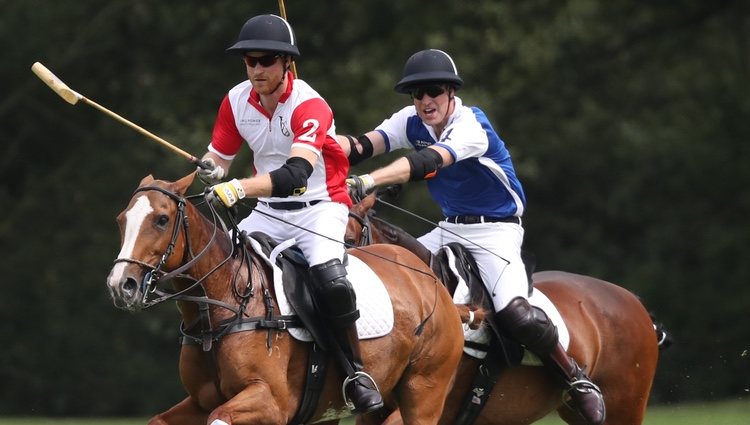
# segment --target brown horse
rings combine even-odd
[[[271,268],[253,249],[245,249],[246,241],[217,226],[218,215],[209,201],[211,220],[185,199],[185,192],[194,180],[192,174],[174,182],[155,180],[150,176],[144,178],[126,208],[117,218],[123,244],[107,283],[116,306],[131,310],[140,310],[167,300],[177,301],[183,322],[181,330],[190,343],[182,343],[179,364],[180,378],[188,395],[183,401],[151,419],[150,424],[204,425],[275,424],[301,423],[301,418],[292,422],[302,404],[313,344],[292,338],[286,328],[293,326],[296,315],[282,316],[277,302],[279,289],[273,290]],[[362,416],[361,423],[376,424],[398,407],[407,424],[437,424],[461,355],[461,325],[450,296],[427,267],[413,254],[398,246],[375,245],[351,253],[369,266],[385,285],[393,307],[394,326],[387,335],[362,341],[361,347],[366,370],[378,384],[387,406],[381,411]],[[303,423],[324,422],[336,425],[341,417],[350,416],[342,395],[343,374],[330,359],[319,398]],[[159,282],[172,281],[174,292],[158,288]]]
[[[559,271],[545,271],[533,274],[533,285],[550,299],[559,311],[570,331],[570,342],[568,351],[602,390],[607,410],[606,425],[637,425],[643,422],[659,354],[659,346],[652,318],[636,296],[622,287],[591,277]],[[531,424],[554,410],[569,424],[585,424],[582,419],[562,402],[562,385],[541,367],[531,366],[507,368],[501,372],[494,388],[474,423],[478,425],[512,425]],[[408,247],[427,263],[431,263],[431,253],[414,238],[401,229],[369,215],[376,198],[372,193],[351,209],[346,238],[347,242],[356,245],[364,238],[373,243],[397,243]],[[464,353],[457,373],[456,382],[448,398],[440,424],[455,424],[465,397],[473,388],[472,383],[480,361]],[[385,423],[389,425],[403,423],[395,412]]]

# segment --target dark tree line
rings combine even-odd
[[[409,100],[391,90],[408,55],[429,46],[450,51],[466,84],[458,94],[466,103],[481,106],[509,146],[527,193],[526,248],[537,253],[538,269],[560,269],[601,277],[631,289],[673,332],[677,342],[662,358],[652,397],[654,403],[748,397],[750,330],[744,323],[750,302],[749,227],[744,222],[750,210],[750,119],[750,12],[745,2],[686,0],[677,2],[491,1],[310,2],[290,0],[285,3],[302,52],[297,71],[324,95],[334,111],[339,132],[355,134],[371,129]],[[198,156],[206,149],[218,103],[226,91],[245,76],[241,62],[223,53],[247,18],[258,13],[276,13],[277,2],[158,2],[131,0],[62,2],[0,0],[1,83],[0,234],[2,287],[0,333],[5,346],[0,351],[0,412],[22,415],[146,415],[183,397],[177,377],[177,313],[171,305],[133,315],[112,308],[104,283],[120,245],[114,219],[143,175],[175,180],[193,169],[188,162],[87,106],[65,104],[29,71],[32,63],[40,60],[74,89]],[[429,219],[439,219],[421,183],[406,187],[396,203]],[[377,212],[418,235],[429,226],[382,206]],[[245,152],[234,166],[233,175],[245,171],[250,158]],[[385,159],[356,167],[353,172],[367,172]]]

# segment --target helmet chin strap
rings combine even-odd
[[[454,111],[451,111],[451,109],[455,110],[455,90],[453,89],[449,89],[449,96],[448,94],[449,102],[447,115],[449,115]]]
[[[273,90],[271,93],[275,93],[285,81],[286,79],[286,77],[290,69],[290,65],[285,65],[285,69],[282,78],[275,88]]]

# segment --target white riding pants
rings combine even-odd
[[[314,205],[296,210],[278,210],[259,203],[247,218],[241,221],[238,226],[240,230],[246,230],[248,234],[257,231],[265,233],[278,243],[294,238],[311,267],[336,258],[342,261],[345,253],[344,238],[348,216],[348,210],[345,205],[337,202],[324,201]]]
[[[525,267],[521,258],[521,247],[524,235],[524,229],[520,224],[499,222],[493,223],[458,224],[441,221],[438,227],[417,239],[431,251],[435,252],[448,243],[457,242],[464,246],[471,252],[478,266],[482,279],[492,298],[493,304],[496,312],[502,311],[512,299],[519,297],[528,298],[528,283]]]

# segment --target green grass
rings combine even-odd
[[[734,401],[710,403],[699,403],[669,406],[661,406],[649,408],[643,425],[745,425],[750,424],[750,400]],[[559,425],[566,424],[555,413],[540,421],[536,422],[535,425]]]
[[[658,406],[649,409],[645,420],[644,425],[745,425],[750,424],[750,400],[743,400],[713,403],[699,403],[668,406]],[[148,419],[59,419],[37,418],[0,418],[0,425],[144,425]],[[556,415],[552,415],[536,423],[536,425],[560,425],[565,424]],[[341,421],[341,425],[353,425],[353,421]]]

